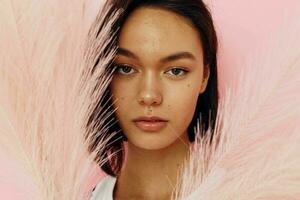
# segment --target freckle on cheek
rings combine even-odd
[[[190,84],[186,85],[189,87],[190,87]]]

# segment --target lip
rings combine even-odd
[[[135,119],[133,121],[137,127],[143,131],[150,132],[156,132],[160,130],[166,126],[168,121],[168,120],[155,116],[143,116]]]
[[[153,122],[160,121],[167,122],[168,120],[162,118],[157,116],[143,116],[136,118],[132,121],[136,122],[139,121],[144,121]]]

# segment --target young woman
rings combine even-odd
[[[106,199],[170,199],[177,181],[177,176],[189,152],[189,144],[195,140],[195,125],[200,119],[202,127],[206,130],[210,124],[214,125],[218,103],[217,72],[217,39],[212,19],[209,11],[201,0],[132,0],[112,2],[112,9],[123,9],[124,11],[114,24],[112,32],[116,32],[116,41],[111,45],[118,45],[116,56],[107,69],[114,69],[114,75],[103,101],[99,102],[99,106],[108,106],[112,103],[116,111],[108,121],[115,120],[108,133],[118,132],[108,143],[103,154],[98,156],[108,159],[101,168],[108,174],[95,188],[92,195],[91,200]],[[97,121],[97,108],[89,121]],[[97,145],[99,140],[95,139],[91,146],[92,151]]]

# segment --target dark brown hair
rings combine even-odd
[[[211,126],[213,131],[217,114],[218,106],[217,61],[217,38],[211,14],[205,4],[200,0],[111,0],[106,2],[105,7],[109,8],[110,10],[105,17],[105,19],[109,19],[112,14],[117,10],[121,9],[123,12],[113,25],[111,29],[111,33],[115,33],[115,40],[112,40],[110,47],[105,49],[103,54],[107,54],[110,48],[117,46],[117,40],[120,29],[130,14],[136,9],[140,7],[146,7],[150,6],[168,10],[185,17],[186,18],[191,21],[198,31],[202,42],[202,47],[204,51],[204,65],[208,65],[210,69],[210,75],[206,89],[203,93],[198,96],[197,104],[195,112],[191,122],[188,128],[188,134],[190,142],[195,141],[195,127],[197,124],[197,120],[201,119],[200,124],[202,129],[201,134],[202,134]],[[106,137],[115,132],[116,134],[110,138],[102,153],[102,150],[98,156],[102,158],[109,158],[101,167],[106,173],[112,176],[116,176],[119,174],[122,167],[124,155],[124,150],[123,141],[127,139],[121,129],[114,114],[105,119],[100,119],[101,115],[99,112],[105,108],[112,110],[111,92],[110,92],[108,87],[105,93],[93,111],[90,117],[87,125],[88,127],[92,124],[98,124],[100,120],[104,121],[103,126],[109,126]],[[93,139],[90,143],[89,151],[94,151],[101,139],[100,136]],[[107,66],[106,70],[110,72],[114,70],[111,63]],[[96,129],[101,130],[100,125]],[[98,34],[101,30],[101,25]]]

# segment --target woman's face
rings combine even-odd
[[[199,34],[189,21],[181,16],[169,11],[157,8],[142,7],[135,10],[127,19],[120,32],[118,44],[119,48],[114,64],[118,66],[110,86],[115,104],[116,109],[116,116],[122,129],[128,140],[128,142],[136,147],[150,150],[161,149],[181,140],[188,141],[187,130],[195,111],[198,95],[204,91],[206,87],[209,74],[209,68],[203,66],[203,51]],[[156,116],[167,120],[167,122],[153,123],[141,122],[137,123],[132,120],[144,116]],[[156,126],[161,127],[156,130]]]

